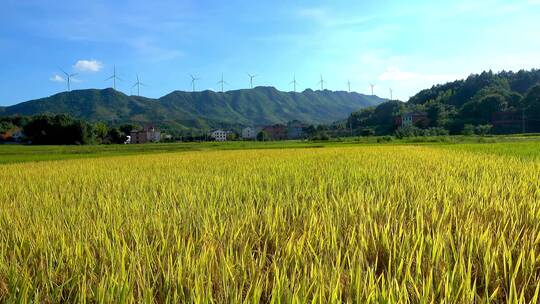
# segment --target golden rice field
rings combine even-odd
[[[269,150],[212,151],[155,154],[0,165],[0,302],[21,303],[99,302],[104,303],[480,303],[540,303],[540,159],[428,146],[372,146]]]

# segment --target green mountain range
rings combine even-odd
[[[0,116],[50,114],[69,114],[76,118],[92,121],[111,122],[115,124],[125,123],[152,124],[169,129],[181,130],[191,128],[201,129],[223,127],[259,126],[296,120],[314,124],[329,123],[347,117],[350,113],[359,109],[379,104],[387,100],[378,97],[340,91],[314,91],[309,89],[300,93],[279,91],[272,87],[257,87],[253,89],[234,90],[222,93],[213,91],[189,92],[176,91],[157,99],[126,95],[110,88],[102,90],[90,89],[60,93],[49,97],[25,102],[11,106],[0,108]]]

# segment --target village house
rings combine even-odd
[[[152,142],[159,142],[161,139],[161,133],[158,129],[153,126],[149,126],[145,127],[141,130],[137,130],[131,131],[130,137],[130,141],[128,141],[132,144],[142,144]]]
[[[250,127],[247,127],[243,129],[242,132],[241,137],[242,135],[242,139],[247,140],[252,140],[256,139],[257,134],[255,129]]]
[[[215,130],[210,133],[210,137],[216,141],[222,142],[227,141],[227,137],[233,132],[229,131],[226,131],[219,129],[217,130]]]
[[[397,126],[400,127],[416,126],[423,127],[427,127],[429,123],[429,121],[426,113],[420,112],[409,112],[397,117],[396,122]]]
[[[509,110],[507,111],[503,111],[497,112],[492,115],[492,123],[493,127],[497,132],[501,133],[515,133],[522,132],[526,130],[527,122],[525,117],[522,112],[513,110]]]
[[[290,122],[287,125],[287,135],[288,139],[300,139],[305,137],[304,130],[306,126],[306,125],[299,121],[295,120]]]
[[[515,111],[501,111],[493,114],[492,119],[492,124],[495,126],[521,126],[521,125],[524,120],[524,116],[521,112]]]
[[[264,138],[264,140],[283,140],[287,139],[287,126],[286,126],[282,124],[274,124],[276,125],[268,126],[264,127],[263,130],[262,130],[267,138]]]
[[[24,136],[24,134],[20,128],[14,128],[10,130],[9,130],[4,133],[0,133],[0,141],[11,142],[19,142],[23,140]]]

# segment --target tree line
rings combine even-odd
[[[97,144],[122,144],[126,142],[127,138],[131,131],[139,127],[132,124],[127,124],[116,127],[111,127],[101,122],[93,123],[71,117],[65,114],[51,115],[45,114],[33,116],[22,116],[4,117],[0,118],[0,141],[12,141],[16,140],[22,142],[39,145],[74,145]]]

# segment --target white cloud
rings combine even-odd
[[[80,60],[78,61],[77,61],[73,67],[74,67],[74,69],[80,72],[96,72],[100,71],[103,67],[102,63],[96,60]]]
[[[65,82],[65,79],[59,75],[57,74],[56,74],[48,80],[51,80],[49,81],[58,82]]]

